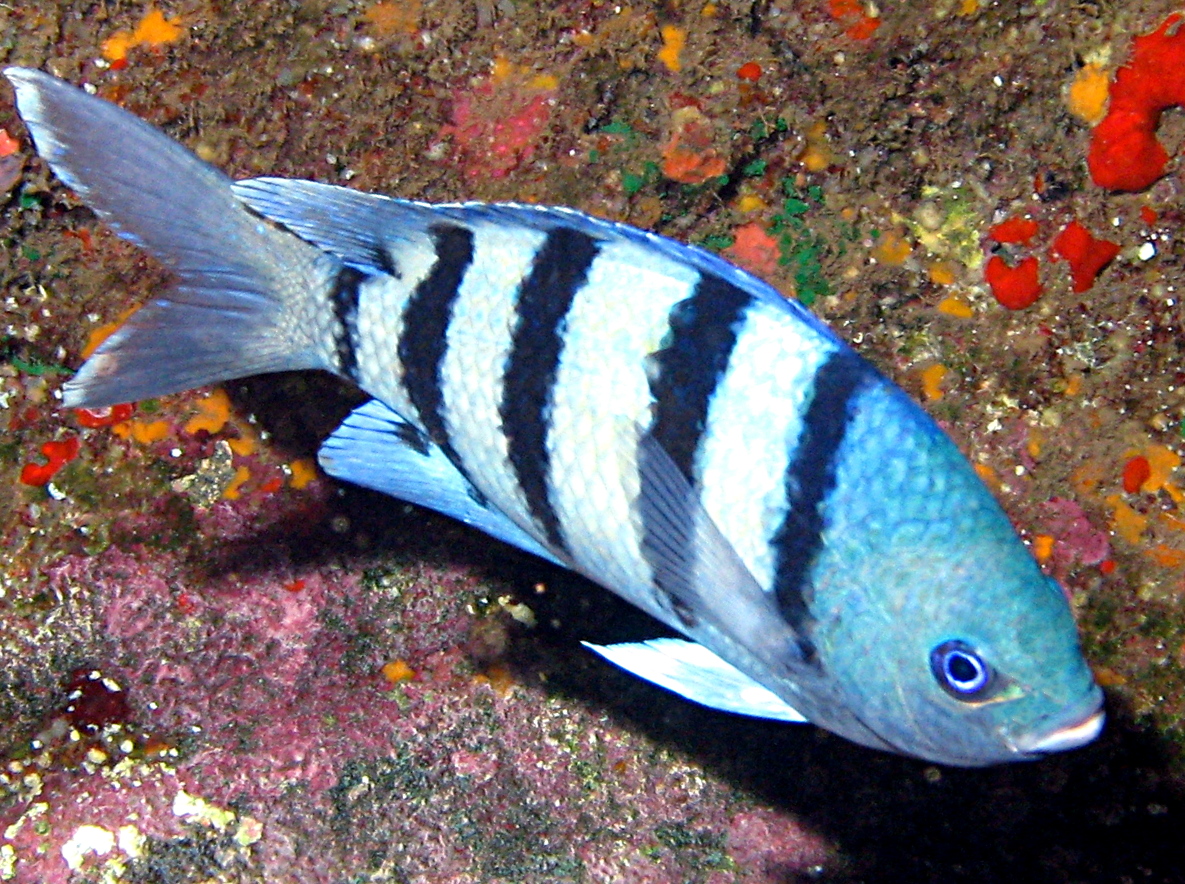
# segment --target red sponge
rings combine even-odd
[[[1131,60],[1118,70],[1110,89],[1110,101],[1107,116],[1094,130],[1087,160],[1091,176],[1095,183],[1110,190],[1137,191],[1147,187],[1163,174],[1169,156],[1155,136],[1161,113],[1167,108],[1185,103],[1185,28],[1177,27],[1183,16],[1175,12],[1154,32],[1134,39]]]

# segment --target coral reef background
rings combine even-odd
[[[730,882],[1185,881],[1179,846],[1185,803],[1185,518],[1178,466],[1185,438],[1180,283],[1185,278],[1179,149],[1185,133],[1178,82],[1185,51],[1169,2],[863,4],[850,0],[626,4],[497,0],[175,2],[164,5],[76,2],[0,5],[0,62],[42,67],[135,111],[235,176],[295,175],[423,200],[516,200],[566,204],[720,251],[807,303],[933,411],[996,491],[1036,555],[1072,596],[1090,660],[1109,695],[1110,726],[1095,746],[1036,764],[982,771],[948,770],[861,749],[817,730],[735,718],[689,705],[596,660],[577,643],[645,637],[653,624],[601,590],[426,511],[330,482],[312,466],[317,445],[358,398],[320,375],[267,377],[102,412],[64,410],[56,391],[89,348],[168,280],[161,268],[101,225],[36,159],[6,88],[0,91],[0,427],[0,879],[22,882]],[[1139,167],[1137,179],[1091,174]]]

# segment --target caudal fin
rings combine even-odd
[[[315,367],[331,368],[333,316],[327,296],[342,269],[339,260],[251,212],[232,192],[231,179],[134,115],[45,73],[11,66],[3,72],[15,88],[17,106],[40,154],[62,181],[122,236],[146,249],[177,274],[177,285],[138,311],[97,350],[62,392],[68,406],[100,406],[136,400],[257,373]]]

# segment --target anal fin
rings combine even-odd
[[[320,465],[332,476],[445,514],[522,550],[564,566],[545,546],[492,506],[485,502],[442,450],[382,402],[371,400],[354,410],[322,446],[318,454]]]

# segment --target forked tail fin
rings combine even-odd
[[[63,391],[68,406],[100,406],[136,400],[257,373],[306,368],[333,368],[334,315],[329,297],[343,268],[337,259],[250,211],[232,192],[230,178],[133,114],[40,71],[11,67],[3,71],[16,90],[17,107],[41,155],[62,181],[123,237],[145,248],[178,275],[177,285],[139,310],[97,350]]]

